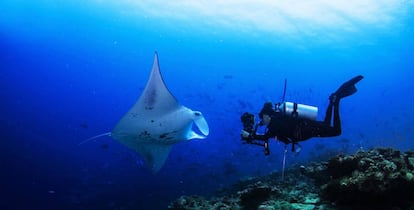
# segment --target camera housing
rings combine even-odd
[[[254,132],[255,118],[255,116],[253,114],[246,112],[242,115],[241,116],[241,121],[243,125],[243,130],[244,130],[250,133],[253,132]]]
[[[256,135],[257,127],[260,125],[264,125],[261,123],[255,124],[255,117],[253,114],[246,112],[242,114],[240,118],[243,125],[243,131],[248,132],[249,134],[246,138],[246,136],[242,134],[241,136],[242,140],[245,140],[245,142],[243,143],[256,145],[264,147],[264,151],[265,155],[269,155],[270,153],[268,141],[268,139],[262,140],[258,140],[260,141],[264,141],[264,143],[259,142],[255,141],[254,136]]]

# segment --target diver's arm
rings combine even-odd
[[[257,140],[266,141],[271,138],[274,138],[286,144],[288,144],[294,142],[290,139],[286,137],[280,136],[271,136],[267,133],[265,134],[252,134],[252,139]]]
[[[287,144],[294,142],[290,139],[286,137],[281,136],[279,137],[278,135],[277,140],[278,140],[286,144]]]
[[[256,131],[258,129],[256,129],[251,132],[249,132],[243,129],[241,132],[242,141],[243,140],[249,141],[256,140],[267,140],[269,139],[269,135],[267,133],[263,134],[257,134]]]
[[[264,134],[258,134],[254,133],[250,135],[252,136],[251,138],[255,140],[267,140],[269,139],[268,135]]]

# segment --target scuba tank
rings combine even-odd
[[[275,104],[275,111],[278,112],[288,115],[293,116],[291,117],[303,118],[312,120],[316,120],[317,118],[318,111],[318,107],[311,106],[302,104],[298,104],[293,102],[285,102],[286,91],[287,85],[287,79],[285,79],[284,83],[284,87],[282,99],[283,100],[280,100],[284,102]]]
[[[312,120],[316,120],[317,119],[318,111],[318,107],[308,105],[293,103],[295,102],[281,102],[283,103],[279,103],[275,104],[275,111],[278,112],[295,117],[300,118],[304,118]]]

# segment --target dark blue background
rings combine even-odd
[[[241,144],[239,134],[241,127],[239,117],[245,110],[257,114],[264,102],[269,100],[276,101],[281,99],[284,79],[288,80],[286,99],[319,107],[319,119],[323,118],[328,96],[343,82],[361,73],[366,78],[359,83],[357,94],[342,101],[343,136],[333,138],[321,139],[316,138],[303,143],[303,151],[296,155],[288,153],[287,162],[289,166],[342,153],[352,153],[359,149],[390,146],[403,150],[412,149],[414,115],[412,111],[413,91],[413,39],[412,16],[406,15],[395,28],[366,32],[365,36],[347,37],[344,42],[323,44],[310,40],[299,43],[283,40],[279,42],[270,34],[255,36],[232,29],[196,27],[196,23],[186,25],[185,21],[166,20],[159,17],[131,18],[101,5],[49,2],[3,1],[0,5],[0,132],[1,189],[0,208],[8,209],[161,209],[181,195],[197,194],[209,196],[217,189],[247,178],[281,170],[283,144],[271,141],[271,156],[264,156],[261,148]],[[107,137],[80,146],[76,145],[87,138],[111,130],[116,123],[136,101],[145,85],[152,65],[154,51],[158,51],[163,77],[170,90],[183,105],[203,113],[210,126],[209,138],[177,144],[173,149],[163,169],[155,175],[151,174],[137,154]]]

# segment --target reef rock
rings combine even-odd
[[[332,202],[339,206],[354,208],[383,209],[405,209],[409,208],[414,200],[414,152],[410,151],[404,153],[390,148],[378,148],[366,152],[360,151],[353,155],[343,156],[337,156],[331,159],[327,162],[309,166],[303,172],[310,177],[320,180],[328,180],[325,184],[321,184],[321,197]],[[314,168],[325,169],[323,170],[317,170]],[[325,175],[325,177],[320,177],[320,175]]]
[[[236,210],[249,210],[253,209],[268,210],[288,209],[291,210],[314,209],[332,209],[326,207],[330,204],[322,203],[318,193],[319,188],[315,187],[311,179],[301,174],[297,166],[296,169],[289,169],[285,178],[282,182],[280,173],[274,173],[267,176],[255,178],[243,181],[218,193],[220,196],[209,199],[201,199],[197,196],[183,196],[171,203],[169,209],[179,210],[188,209],[212,209],[223,210],[227,209]]]

